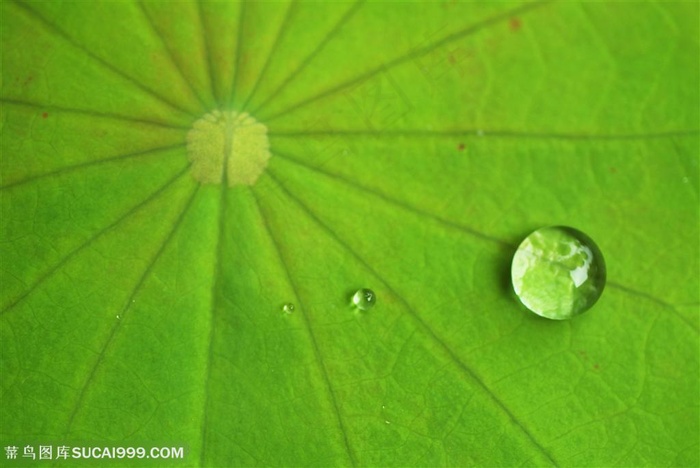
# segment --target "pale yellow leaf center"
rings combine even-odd
[[[230,186],[239,185],[253,185],[265,169],[270,157],[269,144],[266,126],[258,122],[247,113],[215,110],[196,121],[187,134],[187,146],[192,176],[202,184],[218,184],[224,181]]]

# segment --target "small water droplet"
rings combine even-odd
[[[364,311],[368,310],[373,307],[376,302],[376,297],[375,293],[371,290],[366,288],[362,288],[357,291],[354,295],[352,299],[353,304],[359,309]]]
[[[282,309],[285,313],[290,314],[295,310],[295,307],[293,303],[287,303],[283,305]]]
[[[122,318],[121,317],[118,313],[116,316],[116,320],[117,318],[118,320]]]
[[[602,294],[606,280],[606,270],[603,256],[594,241],[583,233],[570,227],[553,226],[539,229],[530,234],[519,246],[513,258],[511,273],[514,290],[522,303],[531,311],[543,317],[556,320],[569,319],[590,309]]]
[[[386,420],[385,419],[385,423],[388,425],[391,424],[390,421]]]

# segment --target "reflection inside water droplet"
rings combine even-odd
[[[543,317],[558,320],[569,319],[590,309],[602,294],[606,279],[606,269],[602,254],[592,239],[576,229],[560,226],[541,228],[529,235],[520,245],[513,258],[511,273],[513,287],[520,301],[531,311]]]
[[[357,291],[353,296],[352,301],[355,306],[359,309],[364,311],[368,310],[373,307],[376,302],[376,298],[375,293],[371,290],[366,288],[362,288]]]
[[[282,309],[284,313],[291,314],[295,309],[295,307],[293,303],[287,303],[283,305]]]

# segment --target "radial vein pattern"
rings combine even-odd
[[[697,26],[686,21],[698,8],[683,2],[635,4],[479,3],[438,2],[401,5],[367,2],[320,4],[294,0],[287,2],[99,2],[89,9],[79,2],[4,2],[3,11],[2,244],[2,361],[4,406],[0,434],[4,446],[38,445],[48,440],[186,445],[185,466],[317,464],[364,465],[582,465],[697,464],[698,423],[698,144],[700,117],[687,103],[698,99]],[[521,236],[544,224],[573,224],[598,237],[611,254],[610,289],[593,311],[573,321],[554,325],[518,310],[507,281],[510,258]],[[199,183],[190,172],[192,124],[212,111],[248,113],[265,127],[272,155],[258,180],[228,187],[234,139],[247,137],[236,125],[221,126],[221,183]],[[351,309],[348,296],[362,286],[377,291],[378,306],[366,313]],[[670,226],[681,238],[672,245],[663,241]],[[661,278],[650,265],[671,265]],[[296,302],[294,314],[280,312],[286,302]],[[630,29],[619,26],[619,15],[629,18]]]

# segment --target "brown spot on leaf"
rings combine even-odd
[[[47,112],[43,112],[42,115],[42,116],[45,120],[47,118],[49,114]]]
[[[459,151],[463,151],[465,149],[465,145],[464,143],[460,143],[457,148]]]
[[[511,19],[509,23],[509,26],[512,31],[518,31],[521,27],[521,22],[519,18],[515,17]]]

